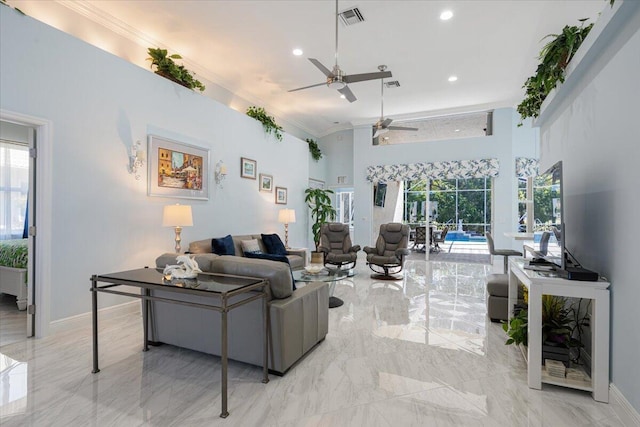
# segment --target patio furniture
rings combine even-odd
[[[426,237],[427,235],[426,226],[417,226],[415,229],[415,238],[414,243],[413,250],[419,252],[426,252]]]
[[[439,252],[441,249],[439,245],[439,243],[444,243],[446,236],[449,230],[449,226],[445,226],[445,228],[441,231],[434,231],[433,234],[434,251],[435,251]]]
[[[518,251],[510,249],[495,249],[494,242],[493,238],[489,232],[486,232],[485,234],[487,241],[489,251],[491,255],[496,255],[504,257],[504,269],[503,273],[506,274],[508,271],[508,256],[522,256],[522,253]]]
[[[389,223],[380,225],[380,230],[375,247],[364,247],[364,250],[367,254],[367,263],[371,269],[375,274],[370,277],[381,280],[402,280],[396,274],[402,271],[404,259],[409,253],[408,246],[408,240],[410,231],[409,226],[399,223]]]

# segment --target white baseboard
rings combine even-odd
[[[624,396],[616,386],[612,382],[610,385],[610,393],[612,398],[616,400],[619,405],[623,408],[624,414],[629,418],[621,420],[627,425],[628,425],[627,421],[631,422],[631,426],[640,426],[640,415]]]
[[[92,318],[91,312],[81,314],[50,322],[49,327],[49,335],[53,335],[82,327],[91,324]],[[113,306],[99,309],[100,320],[106,319],[110,319],[121,316],[131,314],[141,314],[141,302],[136,300]]]

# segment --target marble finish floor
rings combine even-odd
[[[505,337],[500,325],[489,322],[486,316],[484,279],[493,267],[489,265],[408,261],[402,282],[373,281],[364,262],[359,263],[356,276],[336,284],[335,292],[346,304],[329,312],[329,332],[326,339],[283,377],[271,375],[269,384],[261,384],[261,368],[232,362],[229,371],[229,418],[220,420],[220,367],[219,358],[170,346],[152,347],[149,352],[141,353],[142,331],[140,315],[132,314],[100,321],[100,374],[91,374],[91,321],[84,327],[42,339],[32,339],[0,347],[0,423],[3,427],[34,426],[376,426],[631,426],[619,404],[612,400],[610,404],[596,403],[588,393],[545,385],[542,391],[527,388],[526,366],[518,349],[504,345]]]
[[[16,304],[16,296],[0,293],[0,347],[9,344],[25,340],[27,335],[27,317],[26,310],[19,311]]]

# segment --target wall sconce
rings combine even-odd
[[[295,210],[291,209],[280,209],[278,217],[278,222],[283,223],[285,228],[285,248],[289,249],[288,240],[288,224],[296,222]]]
[[[139,140],[134,144],[132,145],[130,154],[129,159],[129,172],[134,175],[136,180],[140,180],[140,171],[144,164],[146,157],[146,153],[141,144]]]
[[[227,167],[221,159],[220,161],[218,161],[215,167],[215,179],[216,183],[221,187],[219,188],[223,188],[222,184],[227,174]]]
[[[181,205],[177,204],[175,205],[169,205],[164,207],[162,225],[165,227],[174,227],[175,231],[175,253],[181,253],[181,232],[183,226],[193,226],[192,211],[191,206],[187,205]]]

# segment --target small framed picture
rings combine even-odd
[[[257,161],[242,157],[241,160],[241,177],[255,180],[257,177]]]
[[[281,187],[276,187],[275,190],[276,191],[275,198],[275,203],[278,204],[287,204],[287,188]]]
[[[262,174],[263,173],[259,174],[259,189],[260,191],[269,192],[273,192],[273,177],[272,175]]]

